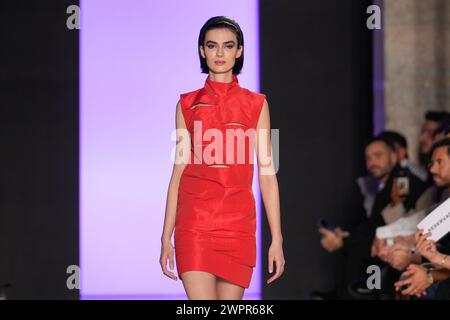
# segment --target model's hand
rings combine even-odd
[[[160,263],[163,273],[167,276],[173,280],[177,280],[177,278],[175,274],[167,269],[167,260],[169,260],[169,266],[172,271],[174,268],[174,249],[170,240],[164,240],[162,241],[161,250]]]
[[[268,264],[269,273],[273,273],[274,269],[274,263],[276,264],[275,269],[276,273],[271,277],[267,280],[267,284],[269,284],[279,278],[282,274],[284,272],[285,262],[282,245],[282,243],[277,241],[277,242],[272,241],[272,243],[269,249],[268,256],[268,260],[269,266]]]

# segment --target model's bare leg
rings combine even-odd
[[[182,282],[189,300],[217,300],[216,287],[216,276],[207,272],[201,271],[188,271],[181,274]]]
[[[219,300],[241,300],[243,296],[245,288],[242,287],[232,283],[222,278],[217,277],[216,282],[217,292],[217,296]]]

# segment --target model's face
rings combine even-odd
[[[433,142],[433,134],[435,130],[439,127],[439,123],[433,121],[427,120],[426,120],[422,128],[420,136],[420,152],[426,154],[430,152]]]
[[[436,149],[433,153],[432,158],[430,164],[430,171],[433,177],[435,184],[439,187],[446,187],[450,186],[450,160],[448,152],[446,145],[445,147],[440,147]]]
[[[373,177],[382,179],[386,177],[391,171],[397,162],[397,158],[396,154],[389,149],[386,144],[380,141],[376,141],[367,146],[365,154],[366,158],[366,165],[368,170]]]
[[[212,29],[208,31],[205,36],[204,46],[200,47],[202,57],[206,59],[207,65],[210,71],[214,73],[226,73],[232,71],[234,65],[237,58],[238,58],[242,55],[243,47],[238,48],[238,43],[236,35],[233,31],[225,28],[220,28],[218,29]]]

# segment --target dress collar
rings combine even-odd
[[[239,82],[237,76],[233,73],[231,82],[226,83],[222,82],[212,81],[209,76],[207,78],[205,82],[205,88],[212,93],[218,95],[222,96],[227,94],[232,88],[239,87]]]

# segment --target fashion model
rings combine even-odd
[[[278,184],[274,168],[270,138],[270,126],[269,107],[264,95],[241,87],[237,77],[243,67],[244,57],[244,38],[240,26],[234,20],[221,16],[209,19],[200,30],[198,45],[200,64],[203,73],[208,74],[203,88],[180,95],[176,108],[177,144],[173,169],[168,191],[164,225],[161,241],[160,263],[164,274],[174,280],[181,278],[188,299],[216,299],[237,300],[242,299],[245,289],[249,287],[256,261],[256,218],[255,201],[252,189],[254,155],[256,150],[260,188],[270,228],[272,239],[268,254],[268,270],[270,275],[266,283],[271,283],[282,275],[285,265],[281,227]],[[173,273],[175,262],[178,274]],[[174,247],[171,241],[174,232]]]

